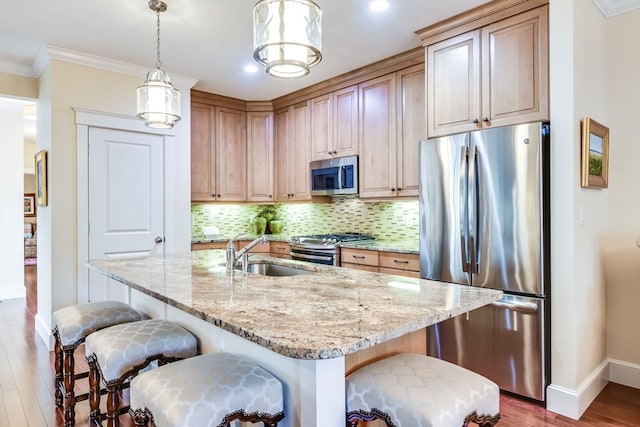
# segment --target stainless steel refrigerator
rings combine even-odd
[[[545,400],[545,391],[550,379],[549,346],[549,315],[550,311],[549,276],[549,123],[537,122],[528,124],[494,128],[420,141],[420,268],[422,278],[504,290],[504,299],[488,306],[437,324],[428,330],[428,353],[475,371],[493,380],[504,390],[541,401]]]

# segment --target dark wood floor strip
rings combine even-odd
[[[55,407],[53,396],[53,361],[52,354],[34,333],[34,318],[36,311],[36,266],[25,267],[25,284],[27,288],[27,298],[0,301],[0,427],[54,427],[63,426],[63,413]],[[506,394],[501,394],[501,421],[497,424],[502,427],[568,427],[572,426],[593,427],[640,427],[640,390],[609,383],[579,421],[574,420],[548,411],[541,405]],[[77,405],[76,427],[88,427],[88,405],[86,401]],[[133,427],[129,417],[121,416],[121,427]],[[80,355],[75,361],[79,369],[87,367]],[[87,386],[83,383],[80,390],[86,390]]]

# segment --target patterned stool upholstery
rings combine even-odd
[[[347,415],[348,423],[353,427],[357,426],[359,421],[384,420],[389,427],[455,427],[466,426],[470,421],[484,427],[494,426],[499,421],[499,389],[496,384],[482,376],[459,366],[436,358],[415,354],[399,354],[373,363],[357,370],[346,377]]]
[[[202,427],[209,426],[228,427],[233,420],[238,420],[256,423],[261,421],[265,427],[277,426],[278,422],[284,418],[283,405],[283,390],[281,382],[267,371],[246,358],[228,353],[211,353],[170,364],[139,375],[132,381],[130,393],[131,405],[131,413],[136,426],[146,426],[150,420],[154,426],[169,427],[195,426]]]
[[[197,340],[190,332],[173,322],[157,319],[152,319],[118,325],[103,329],[88,336],[85,343],[85,351],[90,370],[89,383],[90,421],[91,425],[99,425],[104,418],[110,427],[119,425],[118,415],[127,412],[128,407],[120,408],[119,391],[129,387],[130,380],[155,360],[160,365],[196,355],[197,351]],[[107,414],[100,414],[100,379],[104,383],[107,393]]]
[[[103,328],[123,323],[143,320],[145,316],[128,305],[118,301],[104,301],[73,305],[58,310],[53,313],[52,320],[53,327],[52,332],[55,339],[55,401],[57,406],[64,406],[65,426],[72,426],[75,422],[75,403],[88,399],[88,393],[75,395],[75,388],[76,380],[88,377],[88,371],[76,373],[74,355],[75,351],[85,340],[88,335]]]

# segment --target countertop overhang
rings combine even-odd
[[[225,253],[221,250],[206,250],[180,254],[126,259],[96,259],[86,262],[89,268],[241,337],[288,357],[300,359],[325,359],[341,357],[387,341],[488,304],[501,298],[501,291],[420,279],[411,278],[260,256],[251,256],[250,260],[294,267],[310,270],[313,274],[282,277],[274,277],[251,273],[244,276],[239,270],[227,275],[225,271]]]

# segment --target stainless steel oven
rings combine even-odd
[[[293,236],[290,242],[290,251],[291,259],[295,260],[311,262],[319,264],[340,266],[340,244],[346,242],[361,242],[372,241],[376,237],[355,233],[345,233],[343,234],[322,234],[303,236]]]

